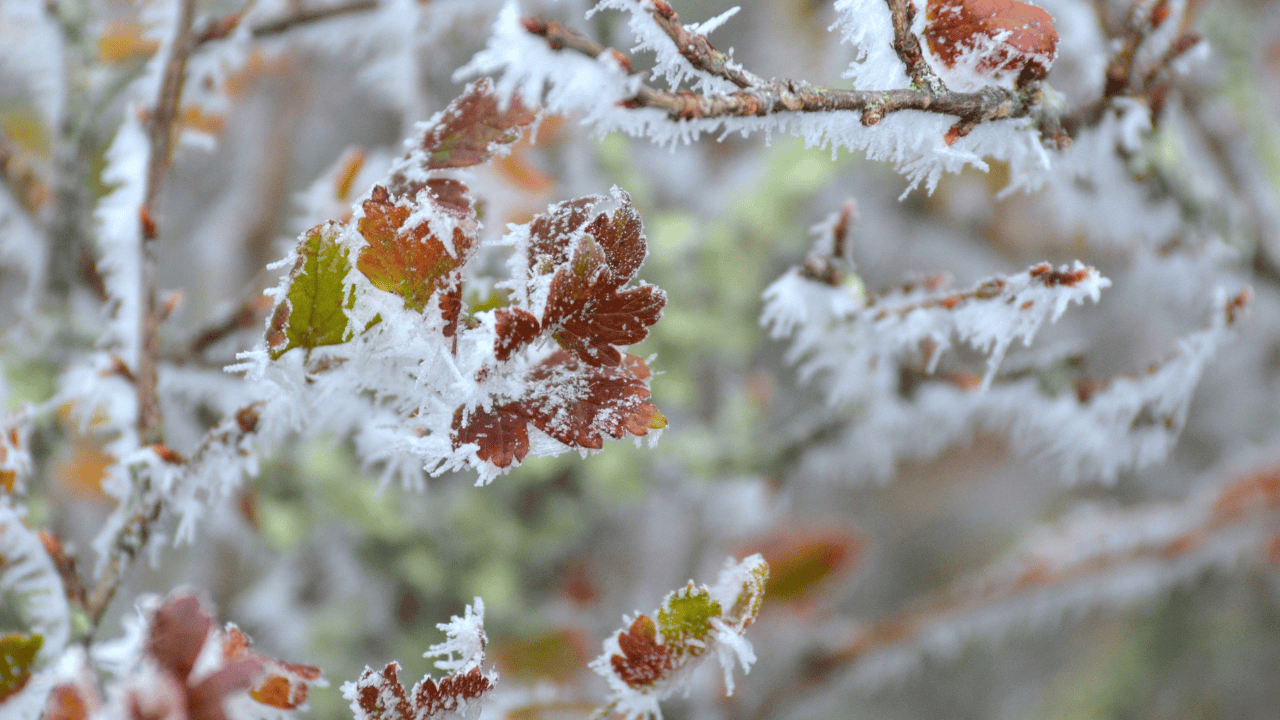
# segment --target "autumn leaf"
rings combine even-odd
[[[620,632],[617,637],[618,644],[623,654],[615,654],[610,657],[610,664],[616,676],[628,685],[634,688],[647,687],[662,679],[675,665],[671,647],[657,643],[656,627],[652,619],[644,615],[639,615],[631,625],[627,632]]]
[[[37,655],[43,644],[43,636],[38,634],[11,633],[0,638],[0,702],[21,691],[30,680]]]
[[[527,427],[528,416],[520,403],[512,402],[499,407],[491,412],[479,407],[466,414],[461,407],[455,413],[452,427],[454,448],[471,443],[478,445],[477,457],[501,469],[522,462],[530,450]]]
[[[261,704],[285,710],[297,709],[306,703],[310,685],[324,685],[319,668],[307,665],[287,663],[265,656],[250,649],[251,641],[238,627],[229,624],[223,634],[223,654],[226,664],[239,660],[252,660],[264,668],[265,676],[251,688],[249,694],[252,699]]]
[[[407,308],[421,313],[433,296],[439,295],[437,300],[446,322],[445,337],[454,333],[461,308],[461,268],[465,263],[472,248],[472,239],[459,227],[453,227],[452,248],[448,248],[431,231],[429,223],[423,222],[411,227],[405,227],[414,210],[410,205],[396,203],[385,187],[376,186],[370,199],[363,203],[364,217],[358,222],[358,230],[369,244],[360,251],[356,266],[377,288],[401,296]]]
[[[1041,8],[1016,0],[928,0],[924,36],[933,52],[948,69],[964,63],[969,53],[980,51],[981,55],[974,69],[983,75],[1001,71],[1022,72],[1020,81],[1044,78],[1056,56],[1058,36],[1051,16]]]
[[[515,350],[531,342],[541,334],[541,325],[535,316],[521,308],[502,308],[495,312],[496,329],[495,356],[501,362],[507,361]]]
[[[443,720],[447,713],[455,712],[493,688],[493,683],[476,667],[465,673],[448,675],[438,681],[428,677],[417,683],[411,692],[406,690],[398,678],[399,664],[391,661],[381,672],[366,668],[353,685],[344,687],[344,692],[350,687],[354,695],[352,706],[358,720]]]
[[[527,404],[527,413],[538,428],[560,442],[573,447],[600,449],[603,445],[602,433],[617,438],[646,435],[650,430],[665,428],[667,420],[650,401],[650,394],[646,381],[651,374],[643,359],[628,354],[617,368],[584,367],[578,359],[561,349],[538,365],[531,374],[531,385],[540,390]]]
[[[769,595],[773,599],[786,602],[803,600],[822,587],[825,581],[847,570],[856,563],[862,544],[856,535],[843,531],[790,532],[765,540],[761,552],[768,562],[770,569]]]
[[[470,85],[432,122],[433,128],[424,135],[421,148],[427,154],[426,169],[433,170],[473,166],[484,162],[494,155],[496,146],[513,144],[520,136],[519,128],[533,122],[536,118],[535,112],[523,106],[518,98],[512,98],[507,108],[503,109],[494,93],[492,81],[486,78]]]
[[[616,192],[620,207],[611,215],[601,213],[588,224],[589,209],[603,198],[590,196],[559,204],[530,222],[529,271],[532,279],[551,274],[550,288],[541,322],[541,332],[550,332],[560,346],[576,354],[583,362],[600,367],[617,366],[623,359],[618,347],[638,343],[647,336],[648,328],[660,318],[666,295],[656,287],[645,285],[622,290],[638,270],[648,252],[639,216],[626,193]],[[527,321],[517,326],[511,323],[499,328],[498,350],[506,355],[537,337]]]
[[[291,273],[286,299],[276,306],[266,337],[267,346],[272,358],[277,359],[294,347],[310,349],[322,346],[340,344],[352,338],[345,310],[354,307],[355,291],[344,283],[350,268],[347,250],[337,243],[339,226],[331,223],[318,226],[307,232],[298,247],[298,259]]]

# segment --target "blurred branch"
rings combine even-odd
[[[259,38],[282,34],[294,28],[342,16],[374,10],[378,7],[377,0],[358,0],[353,2],[341,5],[307,9],[299,8],[289,15],[253,28],[250,33],[255,37]],[[195,37],[194,43],[197,47],[206,43],[228,37],[239,25],[244,16],[252,6],[252,2],[244,8],[208,23]]]
[[[1086,513],[1071,517],[1046,532],[1034,534],[1016,553],[966,583],[917,602],[914,607],[862,625],[851,640],[834,649],[811,653],[796,682],[781,684],[763,699],[754,716],[759,720],[830,679],[833,673],[849,670],[880,653],[925,654],[939,644],[954,647],[971,637],[999,635],[1019,623],[1052,620],[1080,609],[1104,605],[1127,606],[1216,565],[1234,563],[1249,556],[1265,564],[1280,551],[1280,525],[1276,524],[1280,503],[1280,466],[1272,466],[1227,482],[1184,501]]]

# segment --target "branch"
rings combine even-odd
[[[174,136],[174,123],[178,114],[187,61],[193,48],[193,25],[196,0],[176,0],[181,4],[171,51],[163,71],[159,92],[149,120],[148,135],[150,150],[143,204],[139,211],[142,242],[142,291],[141,344],[136,372],[139,407],[138,428],[141,443],[146,446],[163,441],[163,423],[157,386],[158,336],[161,313],[157,297],[159,250],[157,241],[159,233],[155,222],[157,201],[170,163]]]
[[[154,469],[140,462],[129,469],[137,486],[131,497],[137,498],[136,506],[112,538],[110,555],[102,575],[88,596],[85,607],[89,628],[86,638],[91,639],[137,555],[145,549],[152,538],[153,529],[163,513],[168,495],[156,487]],[[238,410],[234,416],[207,432],[190,460],[161,444],[151,446],[150,451],[166,466],[172,467],[176,475],[163,485],[173,489],[188,488],[198,478],[211,473],[226,472],[227,455],[244,454],[241,443],[258,431],[260,403],[253,403]]]
[[[846,110],[859,111],[863,126],[876,126],[887,114],[903,110],[918,110],[955,116],[961,118],[946,135],[948,144],[965,135],[978,124],[992,120],[1034,116],[1043,136],[1062,145],[1067,140],[1055,118],[1038,110],[1043,95],[1037,82],[1015,92],[994,86],[970,93],[948,91],[924,63],[918,40],[908,31],[908,13],[904,0],[888,0],[895,14],[896,48],[916,80],[914,88],[876,91],[837,89],[789,79],[765,80],[743,69],[712,46],[705,36],[683,27],[673,9],[661,0],[654,0],[649,12],[683,55],[695,68],[733,82],[742,89],[732,93],[702,95],[683,90],[673,91],[661,90],[641,84],[634,96],[623,103],[628,108],[650,107],[662,110],[675,121],[730,117],[758,117],[784,112],[814,113]],[[553,50],[570,49],[596,59],[605,48],[560,25],[537,18],[525,18],[522,23],[530,33],[545,38]],[[633,64],[626,56],[612,50],[629,72]]]
[[[253,28],[250,32],[256,39],[285,33],[293,28],[346,15],[375,10],[378,6],[377,0],[357,0],[348,4],[308,9],[298,9],[289,15]],[[249,6],[216,20],[209,21],[194,39],[194,45],[198,47],[216,40],[224,39],[232,34],[252,5],[252,1]]]

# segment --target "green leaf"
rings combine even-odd
[[[749,626],[755,619],[761,609],[770,575],[770,565],[759,555],[755,555],[743,561],[750,564],[740,590],[726,616],[728,620],[742,628]]]
[[[31,635],[13,633],[0,638],[0,702],[19,692],[30,680],[32,668],[43,643],[43,636],[38,634]]]
[[[345,279],[351,268],[347,250],[338,243],[339,226],[329,223],[314,228],[305,235],[298,247],[299,258],[292,271],[286,300],[276,307],[266,339],[271,356],[275,360],[291,349],[298,347],[309,349],[322,346],[340,344],[352,338],[344,310],[354,307],[355,291],[346,285]]]
[[[695,646],[687,646],[687,639],[702,640],[710,631],[710,619],[721,615],[721,608],[718,602],[711,599],[709,591],[704,587],[696,586],[691,582],[683,589],[668,595],[658,613],[658,623],[666,643],[676,647],[682,647],[694,655],[699,655],[702,649]]]

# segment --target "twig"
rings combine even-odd
[[[174,123],[178,114],[187,61],[193,48],[192,26],[195,13],[195,0],[179,0],[179,13],[170,55],[166,61],[156,102],[150,117],[148,130],[150,153],[143,204],[140,210],[142,245],[142,293],[141,341],[136,375],[138,379],[136,386],[139,403],[138,429],[141,443],[146,446],[163,441],[163,423],[157,386],[158,334],[160,311],[157,296],[159,253],[155,211],[165,175],[169,167],[174,137]]]
[[[1223,554],[1213,548],[1215,542],[1226,543],[1246,555],[1252,551],[1265,560],[1278,544],[1273,519],[1280,506],[1280,467],[1273,467],[1226,482],[1213,493],[1194,497],[1187,501],[1116,511],[1107,518],[1108,529],[1076,528],[1069,522],[1009,562],[993,566],[977,580],[924,599],[911,608],[863,625],[853,640],[842,647],[810,654],[795,681],[776,686],[761,702],[753,718],[766,719],[789,700],[830,679],[831,674],[849,669],[874,653],[921,642],[931,629],[969,617],[1021,616],[1012,610],[1021,602],[1034,605],[1036,594],[1070,585],[1096,585],[1104,577],[1121,578],[1141,567],[1182,563],[1195,570],[1223,562]],[[1133,540],[1128,546],[1115,548],[1116,538],[1128,530]]]
[[[293,14],[282,19],[253,28],[252,33],[255,37],[264,37],[283,33],[297,26],[321,21],[345,15],[373,10],[379,6],[376,0],[358,0],[349,4],[306,10],[300,10]]]
[[[143,203],[139,210],[139,221],[142,241],[141,278],[140,346],[133,384],[138,401],[137,429],[141,446],[163,447],[163,422],[158,391],[157,367],[159,356],[158,329],[162,317],[157,295],[159,252],[155,211],[165,175],[169,167],[174,137],[174,124],[178,113],[187,60],[193,47],[193,26],[196,0],[177,0],[179,6],[170,53],[163,68],[159,91],[148,121],[149,159]],[[137,555],[148,543],[153,525],[158,521],[163,509],[163,496],[152,492],[152,475],[146,468],[130,467],[133,490],[130,497],[139,499],[140,505],[132,511],[113,541],[105,570],[89,595],[86,612],[93,633]]]
[[[1044,138],[1061,143],[1066,139],[1055,119],[1039,110],[1042,93],[1037,83],[1031,83],[1016,92],[992,86],[970,94],[946,90],[924,63],[918,42],[909,31],[905,0],[888,0],[891,8],[901,17],[901,36],[895,46],[917,79],[915,88],[875,91],[837,89],[789,79],[764,80],[733,63],[728,56],[714,49],[704,35],[687,30],[667,3],[655,0],[650,13],[693,66],[733,82],[742,89],[731,93],[702,95],[683,90],[666,92],[644,84],[624,105],[630,108],[651,107],[665,111],[673,121],[728,117],[760,117],[782,112],[826,112],[842,110],[859,111],[861,124],[873,127],[887,114],[903,110],[919,110],[956,116],[961,119],[946,136],[951,143],[980,123],[1004,118],[1035,117]],[[546,39],[553,50],[570,49],[595,58],[605,49],[556,23],[528,17],[523,26],[531,33]],[[629,58],[613,50],[628,70],[632,65]]]
[[[144,468],[129,468],[137,485],[131,497],[138,498],[138,505],[130,514],[113,541],[111,554],[102,576],[89,594],[85,606],[89,629],[86,638],[92,638],[129,568],[151,539],[153,529],[163,513],[165,498],[164,494],[152,486],[152,473]],[[152,450],[164,462],[179,466],[178,475],[171,484],[175,487],[181,487],[201,474],[208,463],[220,461],[223,455],[214,451],[224,448],[238,448],[247,437],[256,433],[258,428],[260,403],[254,403],[240,409],[232,417],[206,433],[194,455],[188,460],[163,445],[152,445]]]

